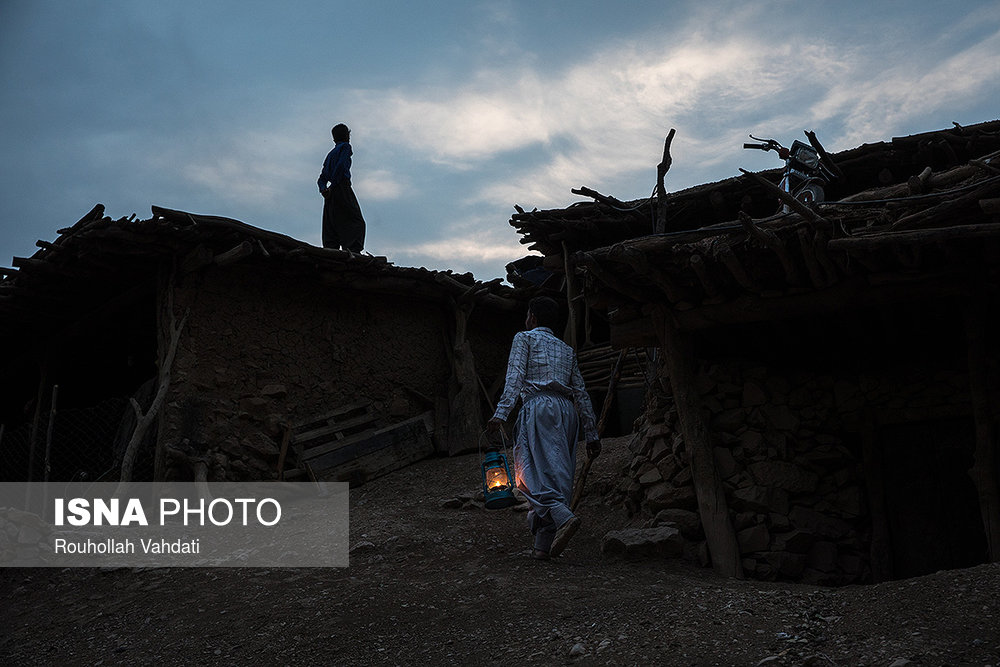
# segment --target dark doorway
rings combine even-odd
[[[879,439],[882,444],[887,519],[892,551],[893,575],[898,579],[923,575],[941,570],[967,567],[986,562],[986,542],[975,487],[968,473],[973,464],[974,444],[974,427],[971,419],[951,419],[890,426],[881,430]]]

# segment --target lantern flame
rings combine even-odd
[[[489,490],[492,490],[509,486],[509,480],[505,470],[498,467],[487,470],[486,475],[486,485]]]

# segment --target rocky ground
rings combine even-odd
[[[590,492],[579,511],[585,523],[562,557],[550,562],[531,561],[523,512],[483,510],[474,503],[446,502],[475,492],[479,458],[430,459],[351,491],[351,566],[343,569],[8,569],[0,571],[0,663],[7,665],[241,665],[356,664],[805,665],[1000,665],[1000,565],[987,565],[879,585],[832,588],[721,579],[713,572],[679,560],[625,561],[601,554],[601,536],[626,524],[623,512],[602,494],[616,483],[627,454],[625,440],[611,440],[590,474]]]

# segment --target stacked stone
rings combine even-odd
[[[792,380],[759,367],[715,366],[701,376],[699,388],[714,447],[716,469],[722,478],[747,575],[762,579],[779,579],[833,585],[862,581],[868,576],[866,503],[863,492],[863,473],[857,456],[848,449],[834,428],[845,405],[836,405],[832,379],[804,374]],[[626,503],[631,513],[647,517],[648,528],[668,524],[677,528],[686,541],[684,554],[695,560],[705,551],[685,444],[670,397],[663,391],[649,398],[645,421],[632,444],[634,457],[628,472]],[[861,396],[851,398],[860,408]]]

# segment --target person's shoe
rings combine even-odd
[[[582,520],[578,517],[574,516],[562,524],[557,530],[550,548],[549,557],[557,557],[565,548],[572,537],[579,528]]]
[[[547,552],[537,549],[533,549],[532,554],[532,558],[536,560],[549,560],[551,555]]]

